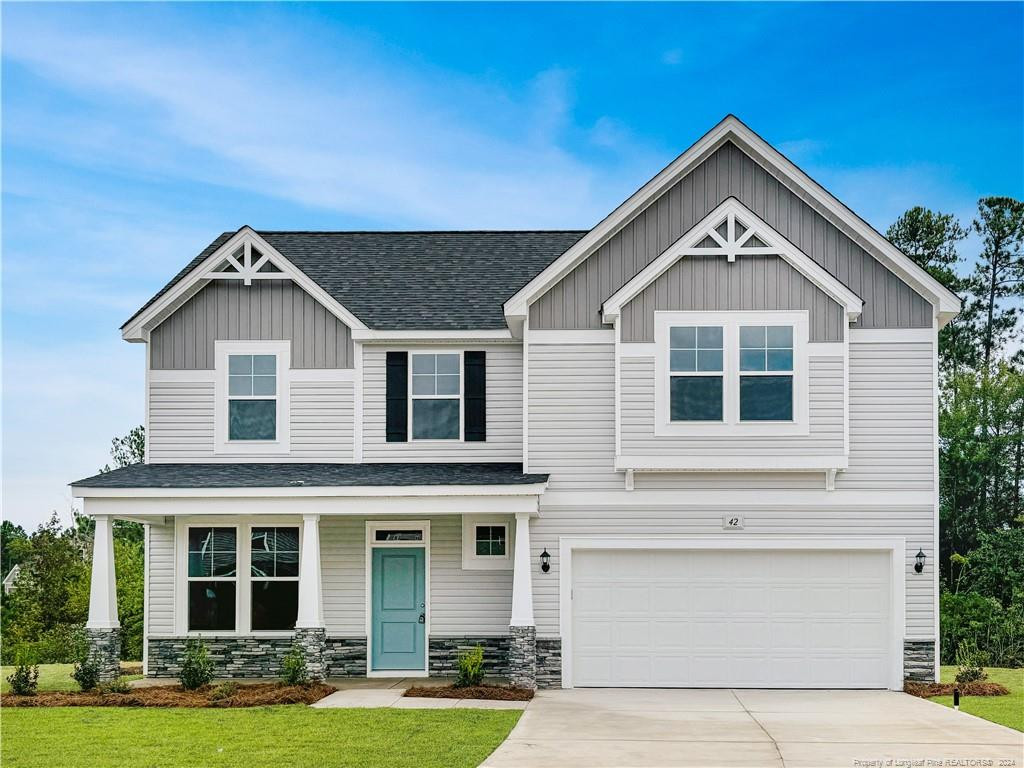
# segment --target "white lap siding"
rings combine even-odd
[[[149,634],[154,636],[174,634],[174,582],[175,574],[174,551],[174,524],[162,525],[151,524],[146,566],[149,570],[147,602],[147,624]]]

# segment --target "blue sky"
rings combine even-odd
[[[1024,195],[1024,4],[937,4],[497,5],[7,4],[2,5],[3,497],[5,516],[32,527],[55,509],[67,519],[71,503],[66,482],[92,473],[106,461],[110,439],[143,421],[143,348],[120,341],[118,326],[217,233],[248,223],[259,229],[432,228],[574,228],[591,226],[726,114],[735,113],[880,230],[915,203],[969,217],[979,195]]]

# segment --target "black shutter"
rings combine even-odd
[[[388,351],[386,355],[386,442],[404,442],[408,440],[408,353],[403,351]]]
[[[486,353],[482,351],[465,351],[464,356],[464,373],[465,377],[464,388],[464,437],[465,441],[486,441]]]

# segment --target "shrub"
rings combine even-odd
[[[239,684],[232,681],[226,681],[215,687],[209,697],[211,701],[219,701],[231,698],[239,691]]]
[[[19,663],[12,674],[7,677],[7,681],[10,683],[12,692],[17,695],[28,696],[32,696],[36,694],[38,686],[38,677],[39,673],[38,666],[34,664],[23,663]]]
[[[977,647],[967,641],[961,641],[957,648],[956,655],[957,672],[955,677],[955,681],[962,684],[976,682],[986,679],[987,675],[984,671],[983,666],[985,661],[984,654],[977,649]]]
[[[97,686],[97,692],[107,694],[125,694],[130,693],[131,689],[128,683],[124,678],[119,676],[113,680],[101,684]]]
[[[1024,590],[1016,589],[1010,603],[1004,607],[997,599],[972,592],[953,593],[945,590],[940,597],[942,663],[947,664],[956,664],[956,652],[961,642],[966,641],[988,655],[987,663],[992,666],[1013,667],[1024,665]]]
[[[304,652],[300,646],[295,644],[284,657],[282,661],[282,678],[285,683],[291,685],[304,685],[310,683],[310,678]]]
[[[75,665],[71,677],[76,681],[83,692],[93,690],[99,684],[101,671],[99,662],[95,655],[86,652]]]
[[[179,679],[183,687],[189,690],[195,690],[210,683],[214,676],[213,662],[209,658],[208,650],[203,640],[201,638],[188,640],[182,662]]]
[[[478,645],[471,649],[462,651],[458,654],[458,674],[455,686],[460,687],[470,687],[480,685],[484,677],[483,666],[483,648]]]
[[[37,664],[72,663],[81,657],[81,650],[85,645],[84,631],[82,625],[74,624],[59,624],[50,629],[33,635],[33,641],[15,639],[4,643],[0,656],[3,664],[17,664],[20,657],[31,657]]]

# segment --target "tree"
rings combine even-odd
[[[13,567],[25,561],[31,552],[31,545],[28,535],[21,526],[15,524],[8,520],[4,520],[0,525],[0,578],[6,576]]]
[[[120,468],[145,461],[145,427],[140,425],[133,428],[126,436],[113,438],[110,452],[116,468]],[[111,471],[110,466],[106,465],[99,471],[103,473]]]
[[[1008,301],[1024,295],[1024,202],[1007,197],[986,197],[978,202],[979,215],[972,225],[983,239],[984,246],[974,272],[968,280],[969,287],[977,303],[981,324],[980,330],[984,371],[990,374],[994,354],[1003,348],[1010,333],[1015,329],[1020,309]]]

